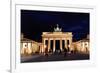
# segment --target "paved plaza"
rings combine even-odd
[[[81,53],[74,54],[70,54],[66,53],[68,54],[60,53],[55,53],[53,54],[46,55],[40,54],[36,54],[28,56],[25,56],[21,57],[21,61],[22,63],[33,62],[42,62],[55,61],[68,61],[81,60],[89,60],[89,54],[79,54]]]

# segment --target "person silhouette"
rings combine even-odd
[[[67,55],[68,50],[65,48],[64,49],[64,57],[68,56]]]

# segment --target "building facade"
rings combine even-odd
[[[45,46],[45,44],[48,50],[48,53],[51,49],[52,47],[52,52],[55,52],[57,48],[61,48],[58,50],[63,51],[65,49],[71,48],[69,49],[72,50],[73,50],[72,45],[72,35],[73,37],[72,32],[62,32],[62,30],[63,29],[59,28],[58,24],[56,28],[54,28],[54,32],[43,32],[42,35],[42,41],[43,45],[42,49],[45,49],[43,51],[47,50],[46,49]],[[60,43],[58,43],[59,47],[56,47],[57,41]],[[52,44],[52,45],[51,46],[51,44]]]
[[[90,43],[89,39],[85,38],[87,39],[80,40],[76,42],[73,42],[73,46],[75,47],[73,47],[75,51],[79,52],[80,53],[84,53],[89,54],[90,50]]]
[[[20,52],[21,50],[21,55],[28,55],[33,54],[39,52],[40,44],[39,43],[29,39],[22,37],[21,38],[21,42],[20,46],[21,44],[20,48],[21,46]]]
[[[55,27],[53,32],[42,32],[41,38],[42,36],[42,42],[38,42],[25,38],[24,37],[23,33],[21,36],[21,53],[22,55],[26,54],[30,55],[31,54],[37,53],[42,54],[46,52],[47,51],[48,53],[51,52],[53,53],[57,51],[58,50],[62,52],[65,50],[68,50],[69,52],[74,51],[76,51],[80,53],[89,53],[90,49],[89,44],[90,46],[89,39],[89,34],[88,37],[86,39],[77,41],[78,42],[73,42],[73,36],[72,32],[62,32],[62,29],[60,28],[59,27],[58,23],[56,29]]]

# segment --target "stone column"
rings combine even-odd
[[[67,48],[69,52],[70,50],[70,39],[67,39]]]
[[[53,52],[55,52],[55,39],[53,39]]]
[[[50,49],[50,39],[48,39],[48,53]]]
[[[65,38],[64,42],[65,40],[64,44],[65,43],[64,47],[67,49],[67,40]]]
[[[62,39],[60,39],[60,48],[62,52]]]
[[[81,51],[84,52],[85,50],[85,44],[86,43],[82,42],[82,47]]]
[[[26,51],[25,51],[28,55],[28,43],[27,41]]]
[[[20,47],[21,49],[20,50],[22,55],[23,53],[23,43],[21,41],[21,45]]]
[[[73,50],[72,45],[72,39],[69,39],[70,51],[72,51]]]
[[[43,37],[42,41],[43,45],[42,52],[45,52],[45,39]]]

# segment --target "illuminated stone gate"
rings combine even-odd
[[[72,32],[62,32],[62,30],[63,29],[59,28],[58,24],[56,28],[54,28],[54,32],[43,32],[42,35],[42,44],[43,42],[42,52],[46,51],[45,50],[45,48],[47,48],[49,53],[50,50],[51,48],[50,44],[51,46],[51,40],[53,40],[53,52],[55,52],[56,48],[56,40],[59,40],[60,42],[59,46],[60,44],[60,49],[62,52],[65,47],[65,49],[66,49],[70,48],[68,49],[72,50],[71,45],[72,47]],[[64,47],[63,49],[62,45],[62,41],[64,41]],[[45,42],[48,41],[48,43]],[[45,46],[46,46],[47,47],[45,47]]]

